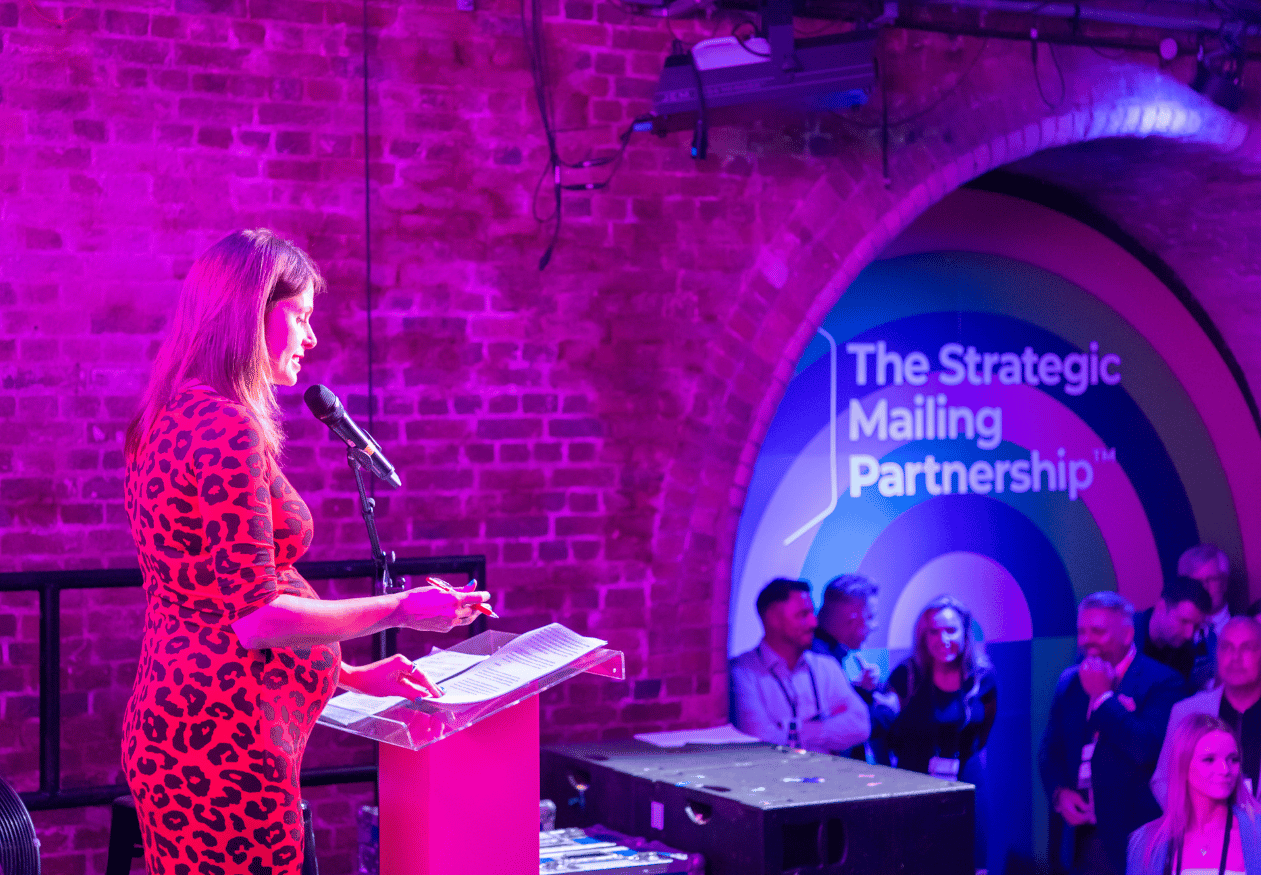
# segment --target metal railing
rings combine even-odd
[[[0,593],[38,591],[40,619],[39,654],[39,705],[40,745],[39,790],[19,794],[29,810],[61,809],[106,804],[129,791],[125,785],[99,785],[64,789],[61,785],[61,668],[60,647],[61,625],[61,592],[67,590],[137,588],[143,583],[140,569],[104,569],[0,573]],[[397,575],[461,574],[486,584],[485,555],[404,558],[391,561],[390,570]],[[372,560],[297,563],[296,568],[307,580],[354,579],[373,581],[378,569]],[[301,782],[304,787],[376,780],[376,766],[337,766],[302,771]],[[470,628],[470,635],[485,623],[481,619]]]

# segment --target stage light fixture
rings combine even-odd
[[[1244,93],[1241,83],[1245,54],[1241,44],[1225,38],[1222,48],[1216,51],[1208,51],[1201,42],[1197,52],[1197,69],[1190,86],[1194,91],[1202,94],[1216,104],[1232,112],[1237,112],[1243,104]]]
[[[762,33],[751,37],[728,36],[704,40],[687,50],[677,51],[666,59],[653,100],[659,130],[693,126],[692,157],[699,159],[706,157],[708,128],[715,109],[758,103],[809,110],[848,108],[864,104],[875,82],[874,56],[877,32],[873,27],[821,37],[794,39],[792,0],[769,0],[762,8]]]

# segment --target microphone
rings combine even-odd
[[[394,467],[388,460],[375,440],[358,426],[346,411],[336,395],[324,385],[315,384],[309,387],[304,394],[304,401],[315,417],[327,425],[332,432],[350,447],[359,449],[369,457],[373,474],[395,488],[401,487],[401,481]]]

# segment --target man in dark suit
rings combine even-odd
[[[1197,667],[1202,671],[1213,668],[1206,660],[1208,651],[1203,641],[1197,642],[1196,638],[1210,609],[1210,596],[1201,583],[1193,578],[1179,576],[1167,580],[1153,608],[1135,614],[1134,621],[1135,636],[1134,643],[1138,652],[1166,665],[1183,676],[1186,682],[1185,695],[1190,695],[1204,686],[1211,677],[1211,671],[1205,675],[1196,676]]]
[[[1039,750],[1040,773],[1052,807],[1051,854],[1054,870],[1082,875],[1122,875],[1125,871],[1126,844],[1132,830],[1162,814],[1148,785],[1155,766],[1172,706],[1180,698],[1185,683],[1177,673],[1134,649],[1133,605],[1115,592],[1098,592],[1085,597],[1078,610],[1078,642],[1083,662],[1064,671],[1056,688],[1049,722]]]

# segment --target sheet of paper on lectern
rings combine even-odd
[[[435,647],[430,654],[413,662],[421,670],[432,683],[439,684],[463,672],[488,658],[486,655],[470,654],[444,650]]]
[[[608,644],[603,640],[581,636],[556,622],[520,635],[483,661],[439,686],[443,696],[425,701],[429,704],[444,706],[457,706],[487,701],[508,694],[565,666],[577,659]]]
[[[657,746],[670,748],[696,744],[757,743],[760,739],[742,732],[729,724],[709,728],[635,734],[634,738]]]
[[[322,716],[340,725],[349,726],[365,718],[382,713],[390,708],[410,700],[403,697],[385,697],[373,696],[358,692],[350,691],[334,697],[324,708]]]
[[[398,696],[383,697],[370,695],[356,691],[349,691],[334,697],[322,712],[326,718],[340,725],[349,726],[365,718],[383,713],[394,706],[414,700]],[[432,683],[440,684],[488,658],[484,655],[459,653],[436,648],[427,656],[413,661]]]

